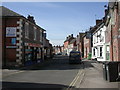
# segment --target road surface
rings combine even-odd
[[[52,59],[54,60],[47,61],[47,62],[44,66],[38,65],[31,68],[30,68],[23,70],[19,70],[19,72],[8,75],[5,76],[3,73],[3,79],[2,83],[3,87],[3,90],[5,90],[5,88],[55,88],[64,89],[75,88],[75,84],[77,83],[78,77],[76,76],[82,72],[83,68],[83,64],[69,64],[68,61],[68,57],[64,56],[57,56]]]

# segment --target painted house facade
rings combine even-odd
[[[107,60],[106,55],[106,48],[108,51],[108,49],[105,44],[105,40],[106,36],[105,38],[106,25],[105,27],[104,23],[100,23],[102,24],[94,31],[96,32],[93,32],[93,38],[92,36],[93,40],[92,54],[92,59],[97,59],[97,61],[106,61]]]

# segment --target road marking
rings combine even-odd
[[[13,73],[2,76],[2,78],[3,78],[7,77],[11,75],[21,73],[26,71],[15,71],[17,72],[13,72]]]
[[[76,82],[79,80],[80,76],[81,74],[82,76],[83,70],[84,69],[80,70],[79,70],[76,76],[70,84],[68,88],[67,89],[67,90],[71,90],[74,85],[75,87]],[[81,78],[81,80],[82,80],[82,79]],[[81,81],[80,80],[80,82],[81,82]]]

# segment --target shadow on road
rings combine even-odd
[[[40,63],[33,65],[21,68],[9,68],[9,70],[70,70],[74,69],[72,70],[77,69],[83,69],[85,65],[85,68],[93,67],[94,66],[90,63],[87,62],[89,61],[82,61],[82,63],[80,64],[69,64],[69,60],[68,56],[55,56],[54,58],[49,60],[45,60],[44,63]]]
[[[35,83],[21,82],[3,82],[2,85],[2,90],[119,90],[119,88],[77,88],[73,86],[74,87],[68,88],[69,86],[58,84],[53,84],[39,83]]]
[[[26,89],[30,90],[34,90],[39,89],[40,90],[47,89],[51,89],[54,90],[52,89],[57,90],[61,90],[66,89],[69,87],[65,85],[56,84],[52,84],[42,83],[35,83],[21,82],[2,82],[2,90],[25,90],[23,89],[27,90]]]

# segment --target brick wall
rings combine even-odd
[[[87,40],[85,36],[83,39],[84,43],[84,58],[88,58],[87,57],[90,52],[90,40],[88,38]]]
[[[3,31],[2,33],[2,18],[0,16],[0,69],[2,66],[2,62],[3,58],[2,51],[3,51],[2,48],[3,48],[2,41],[3,37],[2,36]]]
[[[119,48],[118,43],[119,45],[118,38],[118,33],[119,35],[118,30],[119,30],[118,26],[119,26],[118,22],[119,18],[118,20],[119,13],[118,12],[117,6],[115,6],[113,11],[114,17],[113,16],[114,21],[114,25],[112,25],[112,47],[114,47],[110,49],[113,49],[113,54],[112,54],[113,56],[112,60],[114,61],[118,61],[119,59]]]
[[[4,31],[3,36],[4,40],[3,41],[4,48],[3,46],[4,50],[3,53],[4,51],[3,55],[4,53],[3,57],[4,56],[3,60],[3,64],[5,64],[2,66],[10,65],[15,64],[16,60],[16,48],[10,48],[7,46],[15,46],[17,45],[13,45],[11,42],[12,38],[17,38],[15,37],[6,37],[6,27],[13,27],[17,28],[18,27],[17,20],[18,22],[19,18],[7,17],[5,18],[3,18],[2,22],[3,20],[2,25],[2,31]],[[17,30],[19,29],[15,29]]]

